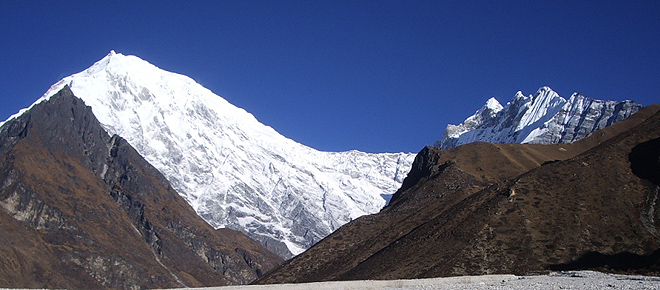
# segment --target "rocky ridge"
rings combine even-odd
[[[108,135],[89,108],[66,87],[0,127],[0,247],[0,287],[19,288],[57,288],[136,289],[226,285],[247,283],[281,262],[280,258],[240,232],[226,229],[215,230],[202,220],[176,192],[160,172],[151,166],[122,137]]]

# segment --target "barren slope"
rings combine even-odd
[[[427,147],[418,154],[412,170],[402,187],[394,196],[390,205],[378,214],[362,217],[346,225],[307,251],[260,279],[258,283],[274,283],[364,279],[392,279],[500,273],[520,273],[558,268],[577,267],[574,262],[582,256],[596,255],[610,262],[622,253],[642,267],[638,271],[654,271],[654,266],[644,265],[643,261],[653,261],[651,254],[660,246],[655,227],[658,214],[654,209],[658,185],[638,176],[658,176],[646,173],[633,174],[629,156],[636,146],[643,146],[641,157],[632,158],[633,169],[638,160],[654,160],[637,171],[645,172],[657,165],[658,142],[654,140],[660,136],[660,106],[654,105],[646,108],[627,120],[593,133],[588,137],[572,144],[546,145],[472,143],[447,150]],[[587,268],[601,268],[605,266],[589,262]]]

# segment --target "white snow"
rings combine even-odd
[[[502,110],[503,108],[501,104],[499,103],[495,97],[491,97],[486,103],[485,107],[490,109],[496,113]]]
[[[373,154],[356,151],[340,152],[321,152],[284,137],[271,128],[260,123],[253,115],[231,104],[186,76],[165,71],[135,56],[126,56],[113,51],[84,71],[65,78],[51,87],[37,103],[47,99],[68,84],[76,96],[82,99],[93,111],[108,133],[119,135],[125,139],[169,180],[172,185],[206,221],[216,228],[226,227],[241,230],[263,243],[272,244],[276,241],[287,247],[291,253],[298,254],[345,223],[362,215],[376,213],[386,204],[386,198],[398,189],[409,170],[415,154],[405,153],[391,153]]]
[[[495,98],[490,98],[483,107],[459,125],[447,125],[442,140],[435,144],[445,149],[477,141],[483,141],[497,143],[538,143],[542,144],[571,142],[581,139],[591,132],[603,128],[626,118],[641,109],[642,105],[629,101],[622,102],[595,100],[576,93],[567,101],[550,88],[546,86],[540,88],[534,95],[525,96],[521,91],[517,92],[512,100],[502,107]]]
[[[521,118],[515,131],[521,131],[530,128],[536,128],[538,123],[543,123],[553,117],[566,102],[566,100],[562,98],[555,92],[548,87],[541,87],[537,92],[530,105],[528,103],[528,109]]]

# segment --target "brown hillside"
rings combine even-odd
[[[647,180],[651,174],[633,173],[629,156],[637,147],[638,155],[632,154],[632,165],[656,155],[654,163],[639,165],[637,171],[646,172],[658,165],[656,138],[660,137],[660,106],[654,105],[646,108],[627,120],[593,133],[588,137],[572,144],[546,145],[472,143],[445,151],[427,146],[418,154],[410,174],[389,205],[378,214],[362,217],[344,226],[307,251],[261,278],[257,283],[273,283],[363,279],[392,279],[499,273],[520,273],[553,269],[584,268],[653,271],[651,254],[660,247],[655,220],[659,217],[655,207],[657,186]]]
[[[241,233],[229,230],[215,230],[198,217],[191,207],[174,191],[162,175],[152,167],[122,138],[108,136],[88,108],[66,88],[48,101],[37,105],[23,115],[0,128],[0,281],[0,287],[21,288],[127,289],[222,285],[248,283],[279,263],[281,259]]]

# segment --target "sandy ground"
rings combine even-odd
[[[638,276],[608,274],[590,271],[575,271],[573,272],[560,272],[547,275],[531,276],[497,275],[451,277],[447,278],[378,281],[370,280],[292,284],[218,287],[196,288],[186,288],[190,289],[219,290],[292,290],[305,289],[322,290],[331,289],[346,290],[350,289],[421,290],[494,289],[536,289],[540,290],[573,289],[660,289],[660,277]]]

